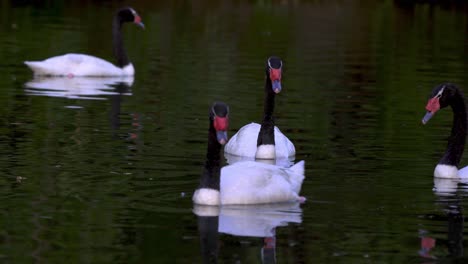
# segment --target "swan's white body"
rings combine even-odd
[[[252,123],[242,127],[228,142],[225,147],[225,152],[233,155],[251,158],[268,159],[288,158],[295,156],[295,148],[292,142],[275,126],[274,132],[275,140],[275,145],[262,145],[257,148],[257,140],[261,126],[259,123]]]
[[[221,169],[220,196],[220,203],[224,205],[229,204],[257,204],[274,203],[296,201],[300,199],[299,194],[304,177],[304,161],[301,161],[289,168],[284,168],[279,166],[250,161],[245,161],[226,166]]]
[[[220,191],[208,188],[201,188],[196,190],[192,199],[195,204],[206,205],[229,205],[262,204],[301,201],[299,194],[304,177],[304,161],[300,161],[293,166],[288,168],[252,161],[242,161],[234,164],[226,166],[221,169]]]
[[[34,75],[49,76],[67,76],[71,77],[80,76],[93,76],[97,77],[110,76],[134,76],[134,68],[131,63],[122,68],[120,68],[109,62],[99,58],[90,55],[69,53],[64,55],[52,57],[42,61],[25,61],[24,63],[33,71]]]
[[[434,177],[438,178],[455,179],[459,179],[463,178],[468,179],[468,166],[465,167],[459,170],[458,169],[457,167],[452,165],[438,164],[435,168],[434,173]]]
[[[465,166],[465,167],[459,170],[458,171],[458,177],[464,179],[468,179],[468,166]]]
[[[219,205],[220,201],[220,193],[218,190],[207,188],[201,188],[196,190],[194,194],[192,199],[195,204],[202,205],[211,205],[209,206]]]

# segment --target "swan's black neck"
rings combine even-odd
[[[210,125],[208,135],[208,146],[205,164],[203,173],[201,177],[200,182],[199,188],[208,188],[218,190],[220,190],[220,161],[221,157],[220,156],[221,144],[217,141],[216,131],[213,126],[213,122],[210,118]]]
[[[460,93],[456,93],[451,101],[450,105],[454,114],[453,118],[453,122],[451,134],[448,140],[447,148],[445,153],[439,162],[439,164],[458,166],[460,162],[463,153],[466,140],[467,124],[467,120],[466,109],[464,99]]]
[[[274,128],[275,124],[273,115],[275,102],[275,94],[272,88],[272,83],[269,77],[266,77],[265,88],[264,110],[264,114],[259,134],[257,140],[257,146],[264,145],[275,145],[274,134]]]
[[[114,55],[116,59],[116,63],[118,67],[122,68],[130,64],[127,54],[123,45],[123,41],[122,36],[121,29],[124,22],[122,18],[118,14],[114,17],[113,22],[112,28],[113,40],[113,49]]]

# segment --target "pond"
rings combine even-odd
[[[0,1],[0,122],[0,199],[0,261],[7,263],[196,263],[216,261],[223,263],[422,263],[468,261],[466,234],[464,230],[464,209],[468,204],[468,184],[461,182],[434,181],[433,170],[445,150],[453,116],[450,110],[441,110],[425,127],[421,123],[428,97],[433,87],[442,82],[452,82],[468,92],[468,6],[455,0],[443,5],[406,1],[135,1],[131,6],[141,15],[145,30],[129,23],[123,27],[124,44],[135,69],[135,76],[127,78],[35,78],[23,61],[40,60],[70,52],[90,54],[113,62],[111,21],[115,10],[127,4],[123,1]],[[305,203],[210,208],[194,205],[191,199],[203,170],[207,146],[208,111],[212,101],[224,101],[230,105],[230,127],[227,135],[232,137],[243,125],[262,120],[266,58],[278,55],[284,61],[283,90],[276,97],[275,122],[296,146],[295,162],[305,160],[305,179],[300,193],[308,199]],[[468,158],[464,155],[461,164],[468,164]]]

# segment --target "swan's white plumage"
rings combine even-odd
[[[219,205],[220,203],[220,193],[218,190],[207,188],[201,188],[196,190],[192,198],[192,199],[195,204],[206,205]]]
[[[468,166],[465,167],[459,170],[456,166],[450,165],[441,164],[437,164],[437,165],[434,170],[434,177],[438,178],[455,179],[464,178],[468,178]]]
[[[255,158],[259,159],[272,160],[276,159],[276,150],[275,145],[271,144],[265,144],[257,147],[257,152],[256,150]]]
[[[468,166],[467,166],[463,168],[459,170],[458,171],[458,177],[464,179],[468,179]]]
[[[257,123],[252,123],[242,127],[228,142],[225,147],[225,152],[234,155],[255,158],[257,150],[257,140],[261,125]],[[295,148],[292,142],[275,126],[274,134],[275,136],[275,152],[276,158],[286,158],[291,157],[295,155]],[[262,158],[261,156],[256,158]]]
[[[27,61],[23,62],[34,72],[34,75],[57,76],[97,76],[95,77],[104,76],[134,76],[134,68],[131,63],[122,68],[120,68],[109,62],[99,58],[90,55],[69,53],[64,55],[52,57],[42,61]]]
[[[458,178],[458,171],[457,167],[452,165],[439,164],[435,167],[434,172],[434,177],[441,178]]]
[[[299,194],[304,177],[304,161],[301,161],[289,168],[285,168],[274,165],[267,164],[251,161],[245,161],[223,167],[221,171],[220,194],[220,200],[221,204],[255,204],[274,203],[291,201],[295,201],[299,200]]]

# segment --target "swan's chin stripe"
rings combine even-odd
[[[257,159],[275,159],[276,157],[276,152],[275,145],[268,144],[270,145],[261,145],[257,147],[257,149],[255,157]]]
[[[434,173],[434,177],[441,178],[458,178],[458,169],[457,167],[452,165],[438,164],[435,168]]]
[[[195,204],[206,205],[219,205],[220,201],[220,194],[218,190],[207,188],[201,188],[196,190],[194,194],[192,199]]]

